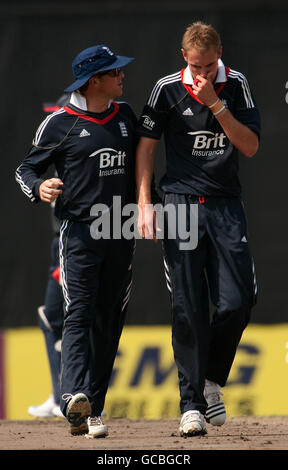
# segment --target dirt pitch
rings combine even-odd
[[[60,418],[20,421],[0,420],[0,450],[86,450],[111,451],[137,451],[153,450],[158,452],[166,450],[176,452],[203,450],[274,450],[288,450],[288,417],[274,416],[276,417],[241,417],[228,419],[224,426],[219,428],[207,425],[207,435],[187,438],[181,438],[178,434],[178,427],[179,421],[175,419],[149,420],[109,419],[104,421],[109,427],[109,436],[103,439],[88,439],[84,436],[71,436],[66,421]]]

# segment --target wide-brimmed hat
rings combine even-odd
[[[82,86],[96,73],[124,67],[134,59],[130,57],[115,55],[106,45],[97,45],[88,48],[80,52],[75,58],[72,63],[72,68],[75,79],[76,80],[63,91],[70,92],[77,90]]]

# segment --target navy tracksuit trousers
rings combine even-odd
[[[60,244],[60,256],[63,290],[65,301],[65,313],[62,343],[61,394],[69,393],[74,394],[81,392],[86,394],[90,401],[92,410],[92,416],[100,416],[103,409],[110,378],[123,326],[132,283],[132,258],[134,250],[134,240],[118,239],[120,240],[106,239],[95,240],[91,237],[89,224],[66,221],[61,225]],[[61,399],[61,411],[65,414],[65,401]]]
[[[206,378],[221,385],[225,386],[241,336],[250,319],[251,308],[256,303],[256,285],[253,261],[249,250],[245,216],[241,200],[237,198],[210,197],[204,198],[181,194],[166,194],[164,204],[185,205],[186,211],[187,231],[191,230],[189,223],[190,204],[198,204],[198,241],[196,249],[187,250],[179,249],[180,240],[178,236],[170,239],[166,235],[164,241],[164,260],[168,287],[171,294],[172,316],[172,341],[175,359],[178,369],[180,393],[180,407],[181,413],[194,408],[204,414],[207,406],[203,393]],[[210,315],[211,302],[215,308],[214,314]],[[165,234],[167,234],[168,218],[166,214]]]

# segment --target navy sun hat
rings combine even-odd
[[[135,58],[115,55],[106,45],[97,45],[88,48],[80,52],[75,58],[72,63],[72,68],[75,79],[74,83],[73,83],[64,90],[66,92],[71,92],[77,90],[82,86],[96,73],[124,67]]]

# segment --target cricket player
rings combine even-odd
[[[102,237],[92,236],[91,227],[97,219],[99,205],[106,210],[109,219],[113,220],[113,197],[117,195],[123,205],[135,202],[135,132],[136,118],[128,103],[114,101],[122,96],[124,69],[134,58],[115,55],[106,45],[96,45],[81,51],[75,58],[72,64],[75,81],[64,91],[71,94],[70,102],[47,117],[38,128],[31,149],[16,171],[16,179],[24,193],[33,202],[43,201],[52,204],[55,200],[55,215],[61,222],[59,246],[59,254],[61,269],[61,279],[65,304],[61,366],[61,411],[70,424],[71,434],[85,434],[88,438],[105,437],[108,433],[107,427],[100,419],[124,321],[130,294],[132,279],[132,260],[134,252],[134,240],[121,237],[114,239],[106,234]],[[50,167],[56,169],[57,177],[42,177]]]
[[[207,433],[205,421],[217,426],[225,423],[226,415],[221,389],[226,383],[242,333],[250,318],[250,312],[256,301],[257,288],[253,262],[249,247],[247,230],[238,171],[239,152],[249,158],[258,151],[260,128],[259,112],[247,80],[243,74],[226,66],[221,59],[222,47],[220,36],[211,25],[197,22],[187,28],[182,41],[182,52],[186,67],[157,81],[150,94],[138,126],[139,142],[136,159],[136,174],[139,212],[139,230],[143,237],[155,238],[155,215],[151,207],[150,184],[157,142],[164,134],[166,150],[166,171],[159,185],[164,193],[164,207],[175,208],[178,223],[183,222],[187,233],[197,230],[196,244],[190,249],[183,247],[183,239],[178,229],[174,237],[169,211],[165,211],[164,256],[167,285],[171,295],[172,317],[172,341],[179,377],[181,421],[179,431],[182,436],[202,434]],[[209,308],[209,299],[216,308],[211,320]],[[192,206],[197,209],[197,220],[190,217]]]

